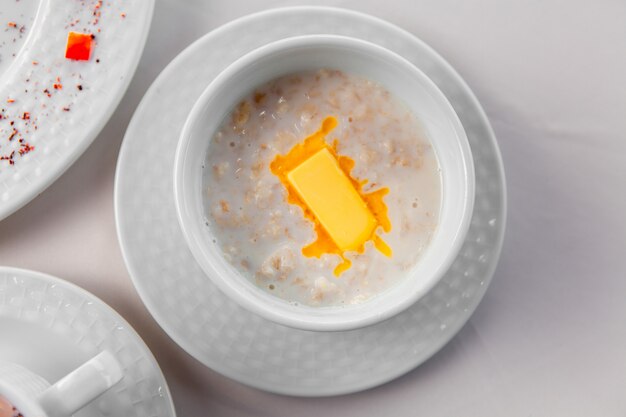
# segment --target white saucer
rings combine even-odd
[[[376,18],[342,9],[306,7],[271,10],[239,19],[208,34],[187,48],[160,75],[141,102],[126,133],[117,168],[115,203],[118,232],[125,260],[140,296],[156,320],[181,347],[207,366],[242,383],[277,393],[307,396],[335,395],[357,391],[379,385],[411,370],[440,349],[466,322],[481,299],[492,277],[501,249],[506,213],[504,176],[500,154],[492,131],[482,109],[465,83],[447,63],[429,47],[409,33]],[[216,74],[235,59],[256,47],[281,38],[312,33],[340,34],[360,38],[383,45],[412,61],[431,77],[452,103],[468,134],[476,167],[476,195],[475,210],[468,236],[459,256],[442,282],[414,306],[384,323],[354,331],[327,333],[301,331],[274,324],[248,312],[223,295],[202,272],[186,245],[177,220],[173,197],[173,160],[180,130],[195,100]]]
[[[0,156],[13,156],[12,165],[6,160],[0,160],[0,221],[35,197],[58,178],[86,149],[109,119],[130,83],[146,41],[154,7],[154,0],[106,1],[2,0],[0,8],[0,123]],[[93,34],[95,39],[91,58],[87,61],[75,61],[64,58],[67,36],[70,31]],[[26,143],[35,147],[32,151],[24,152]]]
[[[175,411],[166,382],[157,363],[148,348],[130,325],[105,303],[81,288],[60,279],[36,272],[0,266],[0,357],[28,368],[53,383],[104,349],[113,353],[123,368],[124,376],[121,381],[75,415],[79,417],[122,416],[132,416],[175,417]]]

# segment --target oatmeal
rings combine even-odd
[[[407,276],[418,261],[436,229],[440,205],[441,183],[437,158],[417,119],[406,106],[378,84],[361,77],[333,70],[321,70],[282,77],[263,85],[239,103],[226,118],[210,142],[203,173],[207,222],[224,257],[248,279],[269,293],[294,303],[316,306],[331,306],[360,303],[385,290]],[[334,126],[323,133],[325,144],[297,162],[303,175],[292,174],[289,182],[272,171],[272,164],[289,154],[329,122]],[[312,244],[320,241],[320,236],[330,237],[324,250],[311,251]],[[334,213],[333,204],[354,207],[346,216]],[[336,185],[342,181],[355,187],[351,192],[348,185]],[[338,236],[348,233],[343,242]],[[316,169],[330,174],[318,175]],[[315,187],[326,194],[317,195]],[[374,194],[376,203],[367,199]],[[344,193],[354,195],[342,199]],[[290,185],[299,192],[290,192]]]

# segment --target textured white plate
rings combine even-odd
[[[123,368],[124,376],[121,381],[76,414],[75,416],[174,417],[175,413],[168,387],[157,363],[148,348],[130,325],[105,303],[79,287],[54,277],[31,271],[4,267],[0,267],[0,357],[28,368],[53,383],[89,359],[105,349],[113,353]]]
[[[107,121],[125,92],[135,70],[145,43],[152,16],[154,0],[101,1],[95,0],[2,0],[0,16],[0,135],[0,157],[9,157],[13,153],[12,164],[7,160],[0,160],[0,220],[24,205],[41,192],[65,171],[85,150]],[[74,61],[64,58],[68,31],[90,33],[95,35],[95,44],[90,61]],[[34,146],[33,150],[22,155],[26,144]]]
[[[0,79],[2,79],[2,75],[11,64],[23,46],[33,26],[41,0],[4,0],[0,9]]]
[[[151,87],[136,112],[126,134],[118,163],[115,198],[118,233],[126,263],[140,295],[155,319],[178,344],[204,364],[225,375],[248,385],[279,393],[308,396],[334,395],[362,390],[388,381],[414,368],[440,349],[465,323],[481,299],[492,277],[501,249],[506,212],[504,174],[497,144],[484,112],[467,86],[451,67],[429,47],[409,33],[378,19],[346,10],[308,7],[273,10],[239,19],[208,34],[190,46],[167,67]],[[223,295],[202,272],[186,245],[177,221],[173,197],[173,160],[180,130],[195,100],[216,74],[235,59],[256,47],[281,38],[312,33],[340,34],[360,38],[383,45],[410,60],[431,77],[452,103],[467,132],[476,167],[476,194],[475,209],[467,239],[457,259],[443,280],[426,296],[402,314],[376,326],[345,332],[307,332],[277,325],[248,312]]]

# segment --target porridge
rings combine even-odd
[[[335,306],[360,303],[380,293],[410,274],[429,242],[437,226],[441,195],[441,181],[437,158],[418,120],[402,102],[395,98],[381,85],[359,76],[324,69],[281,77],[260,87],[239,103],[225,119],[210,143],[203,172],[204,200],[207,222],[217,246],[227,260],[245,277],[267,292],[293,303],[314,306]]]

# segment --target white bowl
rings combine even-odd
[[[472,156],[464,129],[447,99],[429,78],[407,60],[384,48],[365,41],[340,36],[312,35],[285,39],[260,47],[234,62],[217,76],[196,102],[182,130],[175,158],[174,175],[174,193],[180,224],[191,252],[208,277],[228,296],[250,311],[277,323],[301,329],[319,331],[336,331],[353,329],[376,323],[394,316],[414,303],[431,289],[443,276],[459,252],[470,223],[474,198],[474,172]],[[207,225],[202,186],[202,169],[211,137],[238,102],[257,87],[275,78],[292,73],[320,68],[332,68],[363,76],[379,83],[407,104],[423,125],[439,161],[442,181],[442,198],[438,226],[430,243],[410,275],[384,292],[361,304],[337,307],[312,307],[292,304],[263,291],[246,278],[224,258]]]

